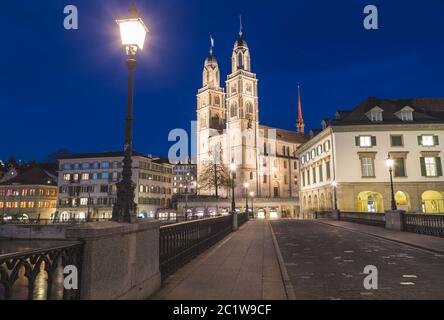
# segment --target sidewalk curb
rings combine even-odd
[[[327,222],[317,221],[313,221],[319,224],[326,225],[333,227],[340,228],[350,231],[368,235],[377,238],[393,242],[411,247],[418,249],[419,249],[437,254],[444,254],[444,250],[439,250],[428,248],[423,246],[400,240],[398,240],[386,237],[379,235],[377,235],[363,231],[353,229],[343,226],[334,225]]]
[[[285,289],[287,300],[296,300],[296,296],[294,290],[294,288],[289,277],[288,272],[285,266],[285,263],[282,256],[276,237],[273,229],[270,222],[268,220],[267,222],[268,224],[270,229],[274,246],[276,254],[280,268],[282,278]]]

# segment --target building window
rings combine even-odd
[[[253,180],[253,172],[250,172],[250,180]]]
[[[363,147],[369,147],[376,146],[376,137],[372,136],[359,136],[355,138],[356,142],[356,146]]]
[[[294,170],[297,170],[297,161],[294,161]]]
[[[328,152],[330,149],[330,142],[328,139],[324,144],[324,148],[325,152]]]
[[[109,179],[109,173],[108,172],[104,172],[101,174],[101,178],[104,179]]]
[[[83,205],[81,206],[86,205],[88,204],[88,198],[80,198],[80,205]]]
[[[403,145],[403,136],[401,135],[392,135],[390,136],[391,142],[391,146],[394,147],[402,147]]]
[[[402,121],[413,121],[413,113],[409,111],[404,111],[400,113],[400,117]]]
[[[439,145],[439,140],[438,136],[428,135],[421,135],[423,136],[418,136],[418,144],[424,146],[434,146]]]
[[[63,168],[65,169],[63,170],[71,170],[71,165],[69,164],[64,164]]]
[[[70,181],[71,177],[71,175],[69,174],[64,174],[63,176],[63,180],[66,181]]]
[[[108,162],[104,162],[103,161],[102,168],[107,169],[110,167],[110,163]]]
[[[288,179],[286,174],[284,177],[284,184],[288,184]]]
[[[330,165],[330,161],[327,161],[326,164],[326,176],[327,180],[330,180],[331,178]]]
[[[374,174],[373,158],[367,157],[362,157],[361,160],[361,165],[362,177],[372,177],[376,176]]]
[[[317,148],[317,154],[320,155],[322,154],[323,150],[322,144],[321,146],[320,144]]]
[[[420,157],[421,163],[421,167],[422,175],[428,177],[436,177],[441,176],[443,175],[442,170],[441,158],[439,157],[422,157],[421,159]]]
[[[82,180],[85,181],[89,180],[89,173],[83,173],[82,176]]]
[[[303,171],[302,174],[302,184],[304,188],[306,184],[305,179],[305,171]]]
[[[403,158],[395,158],[394,161],[394,176],[397,177],[406,177],[405,166],[405,159]]]
[[[287,162],[288,161],[284,160],[284,169],[287,169]]]
[[[313,184],[316,184],[317,182],[316,172],[316,168],[314,167],[312,168],[313,174]]]
[[[307,172],[307,185],[310,185],[311,181],[310,180],[310,170],[305,171]]]
[[[88,163],[82,163],[82,168],[83,170],[87,170],[90,169],[90,164]]]
[[[323,166],[321,163],[318,168],[319,168],[319,182],[323,182]]]

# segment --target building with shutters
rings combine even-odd
[[[398,209],[410,212],[420,212],[432,214],[444,213],[444,180],[442,166],[444,135],[444,99],[425,98],[393,100],[370,98],[351,110],[337,111],[335,119],[322,119],[322,129],[296,151],[300,162],[300,195],[302,210],[307,217],[314,211],[332,210],[336,197],[338,210],[351,212],[383,212],[391,209],[391,194],[389,170],[385,161],[388,157],[394,159],[393,176],[396,205]]]

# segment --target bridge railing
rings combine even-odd
[[[182,266],[201,253],[229,234],[232,230],[233,215],[218,217],[186,222],[170,225],[160,226],[160,269],[163,280]],[[238,225],[240,226],[248,220],[248,216],[245,212],[238,215]]]
[[[341,210],[340,215],[340,220],[344,221],[361,223],[376,226],[385,227],[386,224],[385,219],[385,214],[383,213],[372,213],[350,212],[342,212]]]
[[[71,242],[67,244],[60,244],[44,248],[23,251],[15,253],[0,254],[0,300],[76,300],[80,298],[80,280],[82,260],[82,252],[83,246],[81,242]],[[64,285],[64,268],[69,265],[77,267],[77,275],[78,285],[77,289],[66,289]]]
[[[403,213],[403,227],[404,231],[429,235],[433,236],[444,237],[444,214],[435,215],[429,214],[423,214]]]

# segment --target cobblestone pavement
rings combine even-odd
[[[311,221],[284,220],[272,222],[272,227],[275,233],[297,299],[430,299],[444,299],[444,255],[442,255],[364,234]],[[378,268],[378,290],[366,290],[363,283],[366,276],[363,272],[366,265],[373,265]]]

